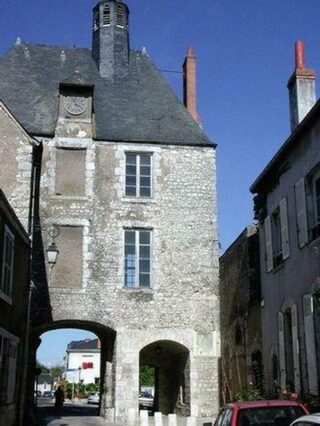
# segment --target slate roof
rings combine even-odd
[[[49,374],[40,374],[38,377],[38,384],[40,385],[45,383],[52,384],[54,383],[54,378]]]
[[[267,183],[271,175],[272,177],[276,176],[280,172],[279,168],[288,154],[301,140],[305,133],[309,131],[313,127],[314,123],[318,121],[320,117],[320,100],[318,100],[314,106],[287,139],[259,175],[254,182],[250,187],[250,190],[252,194],[260,192],[269,192]]]
[[[73,341],[68,344],[68,350],[73,349],[71,350],[76,350],[95,349],[99,349],[98,346],[98,339],[84,339],[86,340],[77,341]]]
[[[114,83],[100,76],[89,49],[29,44],[18,41],[0,61],[0,99],[5,103],[22,125],[32,135],[53,137],[58,114],[59,86],[62,82],[87,84],[94,86],[95,139],[103,141],[113,141],[167,143],[188,145],[215,146],[204,133],[175,95],[161,74],[152,63],[147,54],[137,51],[130,51],[129,74],[127,78]]]

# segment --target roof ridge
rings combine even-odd
[[[25,41],[21,41],[20,43],[14,45],[17,46],[24,46],[29,47],[27,46],[42,47],[46,47],[60,49],[80,50],[92,51],[91,50],[91,48],[86,47],[70,46],[56,45],[52,44],[36,43],[29,42]]]

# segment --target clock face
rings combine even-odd
[[[87,107],[87,98],[78,96],[67,96],[65,99],[65,108],[68,113],[72,115],[80,115],[84,113]]]

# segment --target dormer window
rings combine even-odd
[[[110,25],[111,21],[110,13],[110,9],[109,5],[105,5],[103,11],[103,26],[105,26]]]
[[[93,28],[95,32],[99,27],[99,13],[100,12],[96,11],[94,13],[94,17]]]
[[[120,5],[118,5],[116,11],[116,25],[119,26],[124,27],[125,25],[125,19],[124,8]]]

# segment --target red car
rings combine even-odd
[[[297,418],[308,413],[307,409],[300,403],[294,401],[282,400],[263,400],[259,401],[252,401],[232,403],[229,404],[221,410],[215,422],[214,426],[288,426]]]

